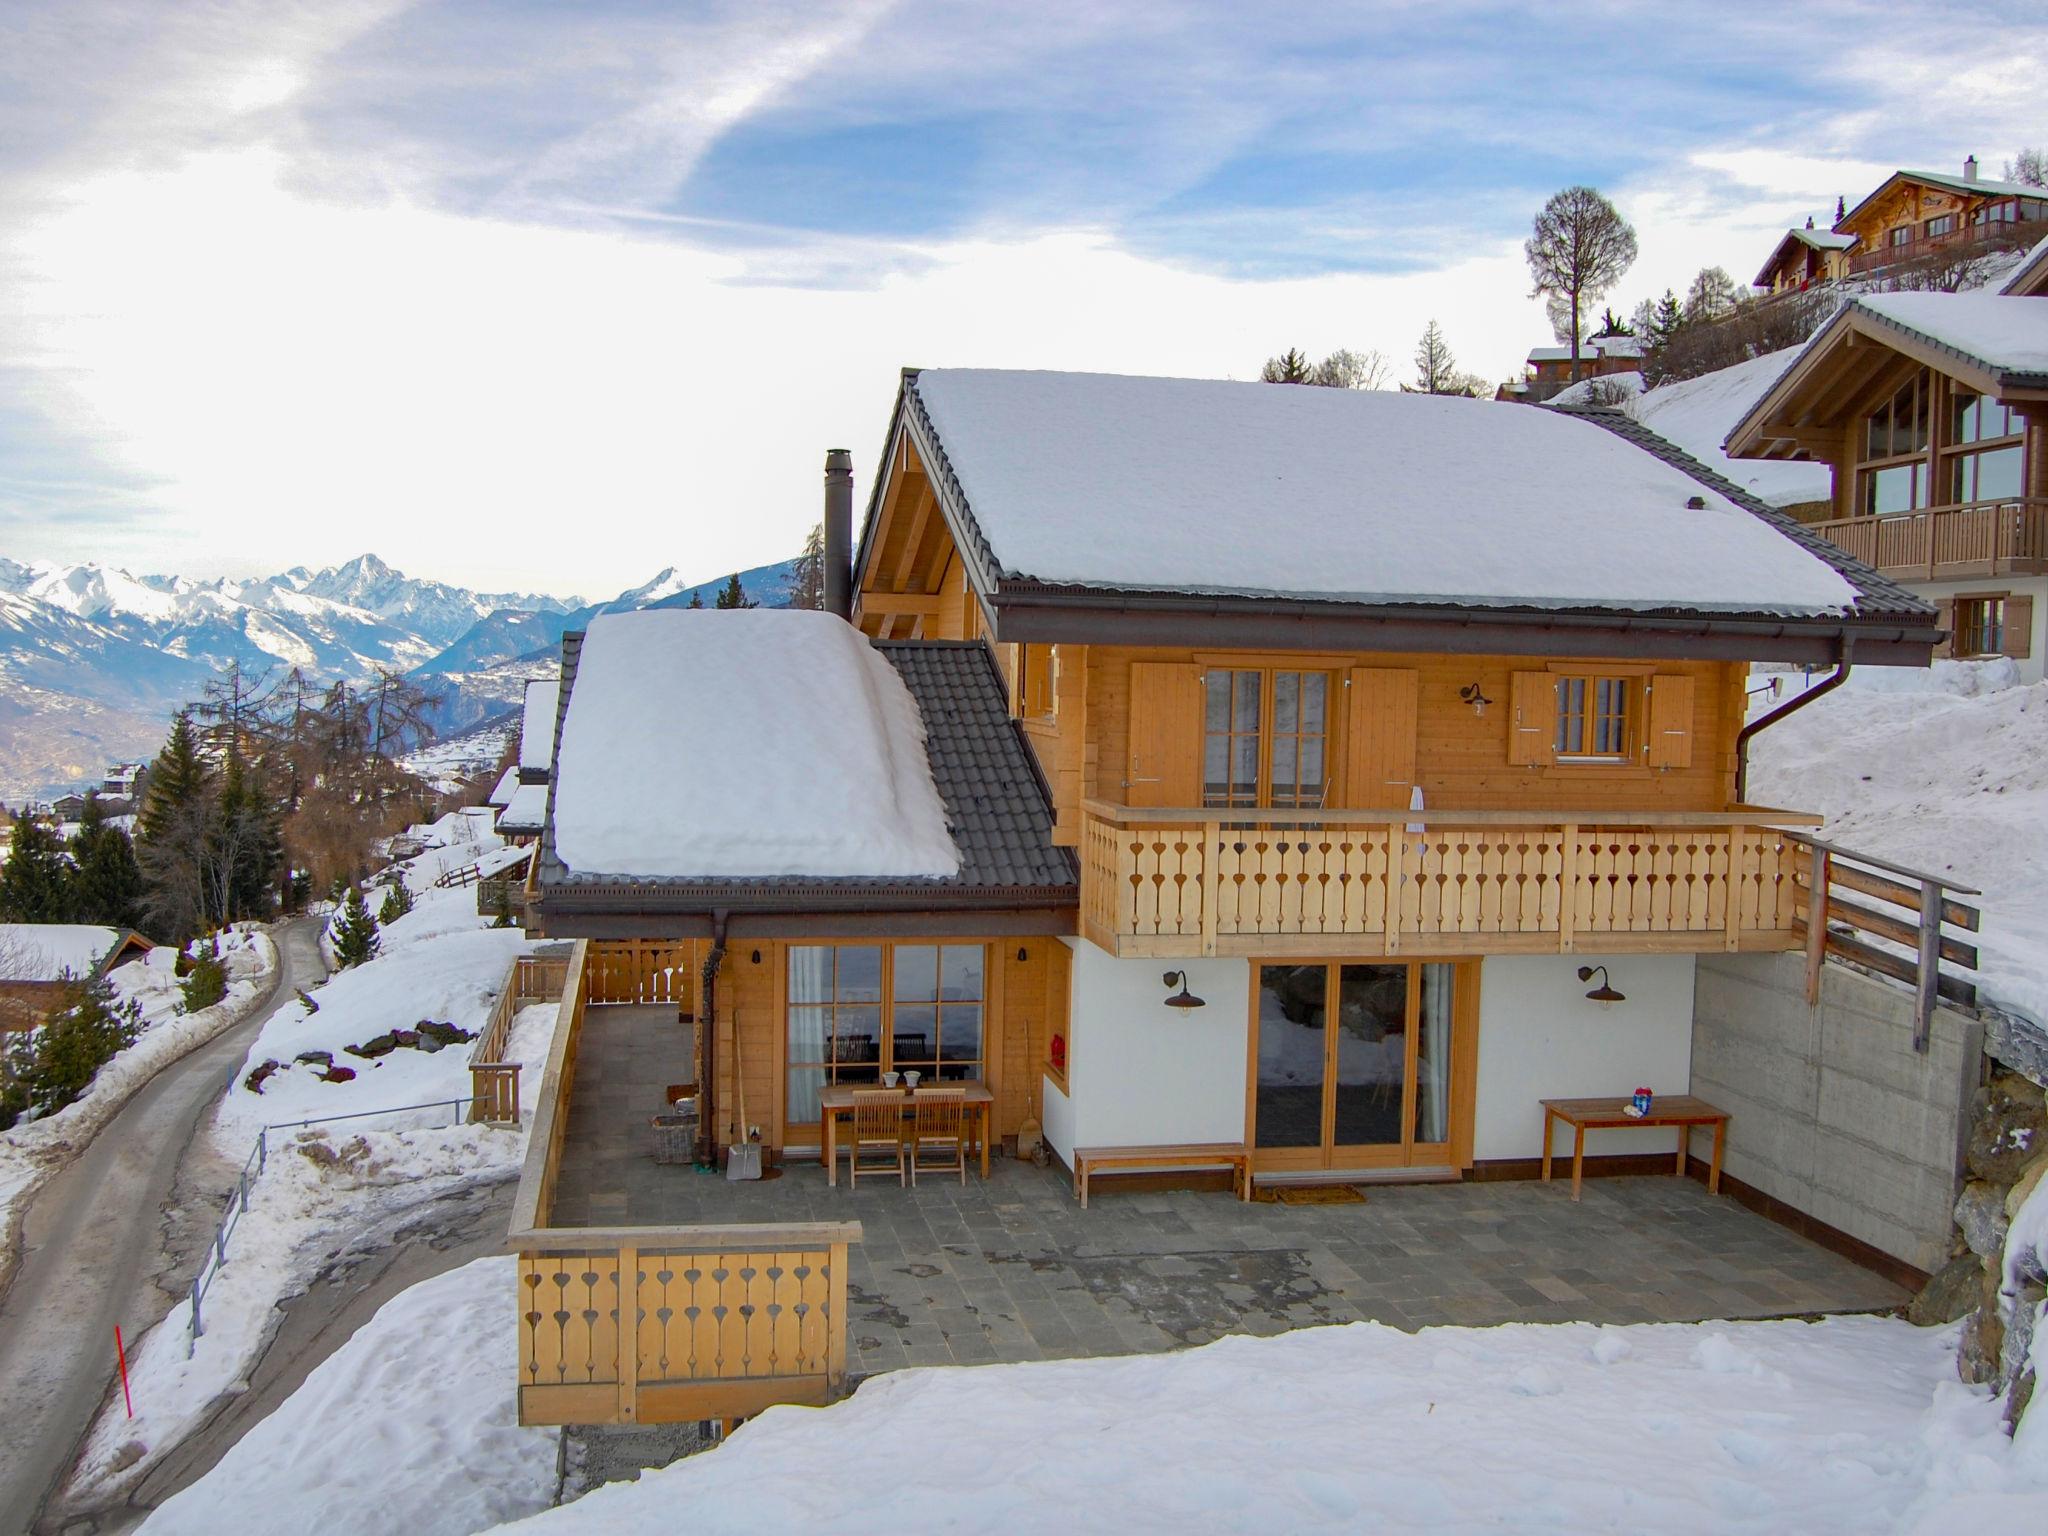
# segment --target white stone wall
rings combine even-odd
[[[1687,955],[1594,955],[1490,957],[1482,963],[1474,1154],[1477,1161],[1541,1156],[1542,1099],[1624,1095],[1643,1085],[1662,1095],[1690,1092],[1695,957]],[[1586,1146],[1588,1156],[1676,1151],[1676,1131],[1667,1129],[1589,1131]],[[1577,979],[1578,967],[1606,965],[1610,982],[1627,1000],[1603,1005],[1585,997],[1592,984]],[[1559,1130],[1556,1147],[1569,1157],[1569,1134]]]

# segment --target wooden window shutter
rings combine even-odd
[[[1657,674],[1648,680],[1646,720],[1643,748],[1646,765],[1655,768],[1685,768],[1691,766],[1692,760],[1695,679],[1689,674]]]
[[[2013,594],[2005,598],[2004,621],[2004,654],[2015,659],[2025,659],[2030,656],[2034,601],[2031,595]]]
[[[1555,676],[1548,672],[1516,672],[1512,678],[1509,718],[1508,761],[1514,765],[1549,765],[1554,761],[1557,724],[1557,693]]]
[[[1405,808],[1415,782],[1419,673],[1413,669],[1358,668],[1349,670],[1344,806],[1353,809]]]
[[[1936,599],[1936,625],[1947,633],[1934,649],[1933,655],[1938,658],[1950,657],[1953,653],[1955,622],[1955,600],[1951,597]]]
[[[1204,696],[1200,670],[1192,663],[1133,662],[1130,667],[1129,745],[1126,802],[1132,806],[1192,807],[1201,805],[1201,730]]]

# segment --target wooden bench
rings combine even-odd
[[[1543,1128],[1542,1181],[1551,1179],[1553,1130],[1557,1121],[1573,1126],[1572,1200],[1580,1199],[1585,1136],[1588,1129],[1662,1127],[1679,1129],[1675,1173],[1682,1178],[1686,1172],[1691,1128],[1711,1125],[1714,1135],[1708,1185],[1709,1193],[1718,1193],[1728,1114],[1702,1100],[1686,1094],[1654,1097],[1650,1113],[1639,1118],[1624,1113],[1631,1100],[1623,1097],[1540,1101],[1544,1112]]]
[[[1075,1192],[1081,1208],[1087,1208],[1090,1177],[1094,1171],[1113,1168],[1132,1169],[1146,1168],[1229,1167],[1233,1175],[1233,1190],[1242,1201],[1251,1199],[1250,1150],[1243,1144],[1211,1143],[1089,1147],[1074,1148],[1073,1157]]]

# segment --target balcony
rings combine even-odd
[[[1854,278],[1882,273],[1900,266],[1944,257],[1959,261],[2006,250],[2024,250],[2041,234],[2043,220],[2000,220],[1967,226],[1931,236],[1921,234],[1903,243],[1888,243],[1851,252],[1847,261],[1847,273]]]
[[[1909,512],[1820,522],[1812,526],[1840,548],[1892,578],[1908,580],[1960,579],[2048,573],[2048,498],[2019,498],[1913,510]]]
[[[1722,813],[1613,813],[1360,810],[1323,812],[1139,808],[1087,801],[1081,839],[1083,936],[1119,957],[1566,953],[1574,950],[1684,952],[1797,950],[1803,945],[1803,876],[1811,856],[1788,828],[1818,825],[1818,816],[1749,806]]]

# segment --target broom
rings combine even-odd
[[[744,1093],[744,1077],[741,1050],[741,1024],[740,1011],[734,1008],[732,1033],[735,1076],[735,1096],[739,1111],[739,1119],[735,1131],[735,1139],[728,1149],[727,1178],[733,1181],[759,1180],[762,1176],[761,1147],[750,1135]]]

